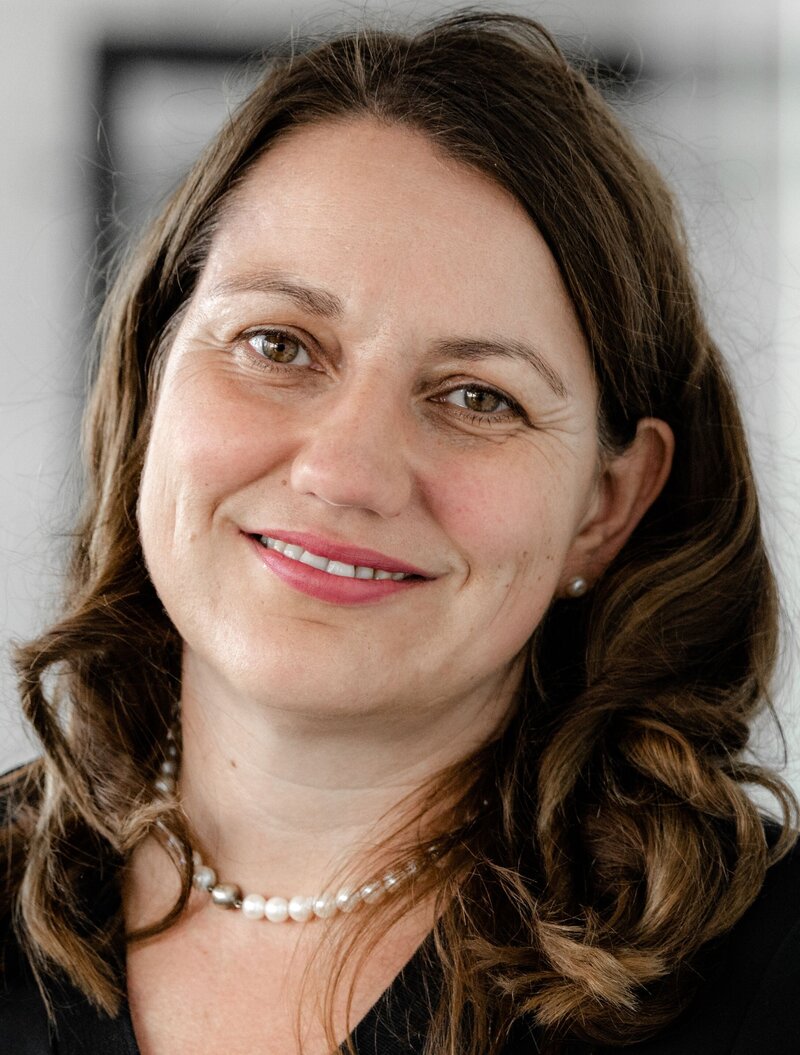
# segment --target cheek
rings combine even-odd
[[[219,505],[229,496],[263,477],[264,473],[282,462],[288,455],[288,430],[272,415],[266,421],[263,406],[240,399],[227,401],[218,391],[213,398],[199,385],[183,385],[179,391],[165,393],[158,407],[145,463],[140,500],[140,522],[160,519],[164,527],[171,521],[174,529],[191,535],[204,527]]]
[[[437,519],[461,550],[469,566],[470,576],[487,575],[496,577],[498,585],[507,588],[522,577],[529,583],[539,580],[555,583],[572,537],[575,497],[565,482],[569,472],[557,472],[526,450],[522,456],[483,462],[473,460],[454,466],[451,462],[441,476],[436,492]]]
[[[488,669],[503,669],[523,649],[550,605],[558,587],[575,520],[575,493],[563,482],[569,472],[555,473],[539,459],[523,459],[521,463],[501,461],[493,466],[480,467],[474,463],[453,467],[441,478],[435,515],[463,557],[464,575],[459,592],[461,603],[455,605],[461,630],[467,626],[467,647],[458,649],[459,662],[463,664],[465,650],[477,666]]]

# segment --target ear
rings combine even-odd
[[[672,430],[663,420],[645,417],[638,422],[635,438],[622,454],[606,459],[597,478],[594,500],[571,546],[565,562],[558,596],[568,596],[567,585],[578,576],[592,586],[621,549],[647,510],[661,492],[670,472],[675,444]]]

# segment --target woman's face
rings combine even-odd
[[[487,178],[443,156],[421,134],[361,119],[297,130],[278,143],[253,167],[215,234],[208,261],[167,356],[141,487],[139,517],[146,562],[165,608],[185,641],[187,666],[207,687],[304,711],[409,713],[495,700],[520,651],[568,575],[580,572],[576,539],[599,505],[595,386],[584,340],[549,249],[516,200]],[[342,566],[393,572],[399,564],[423,572],[424,578],[388,579]],[[284,554],[263,544],[266,537],[299,547]]]

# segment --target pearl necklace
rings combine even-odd
[[[287,898],[280,896],[265,896],[259,893],[244,893],[239,885],[227,882],[219,882],[216,871],[204,862],[199,852],[194,850],[192,854],[193,872],[193,884],[197,890],[209,893],[213,905],[228,910],[240,910],[245,918],[280,923],[290,920],[302,923],[317,919],[329,919],[338,912],[349,913],[361,903],[373,904],[386,894],[394,892],[403,883],[421,871],[426,865],[425,856],[431,864],[439,858],[440,852],[436,845],[430,845],[423,857],[412,860],[399,870],[355,888],[343,887],[336,894],[324,893],[316,896],[294,895]],[[160,798],[172,798],[176,792],[178,769],[178,751],[174,729],[170,729],[167,734],[166,759],[161,763],[159,776],[154,783],[154,790]]]

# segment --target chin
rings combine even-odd
[[[309,661],[309,649],[299,648],[296,632],[292,647],[282,647],[273,641],[271,646],[260,648],[229,635],[206,648],[186,644],[184,649],[183,676],[184,698],[189,695],[207,698],[211,702],[236,699],[241,703],[297,715],[316,716],[321,718],[362,716],[382,709],[378,702],[382,697],[390,698],[391,678],[384,686],[356,663],[354,668],[360,671],[358,683],[354,684],[352,662],[345,665]]]

